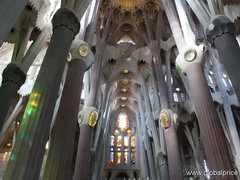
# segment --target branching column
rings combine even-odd
[[[83,76],[86,68],[88,66],[93,62],[93,56],[90,52],[88,45],[82,41],[78,40],[77,43],[73,43],[72,47],[70,51],[71,54],[69,58],[68,70],[63,91],[62,96],[55,123],[53,129],[51,137],[51,142],[44,174],[43,179],[46,180],[65,180],[71,178],[70,170],[71,170],[72,161],[74,149],[74,143],[76,132],[76,128],[78,120],[78,114],[80,101],[81,97]],[[73,60],[70,60],[71,56],[73,56]]]
[[[222,171],[220,170],[227,171],[234,170],[228,149],[223,131],[220,123],[218,115],[208,88],[207,82],[205,78],[202,65],[203,53],[203,46],[194,46],[187,49],[178,55],[176,62],[178,66],[182,72],[186,72],[191,90],[192,94],[192,99],[195,109],[199,124],[205,152],[208,166],[209,170]],[[213,176],[212,179],[223,180],[231,180],[236,179],[236,176]]]
[[[240,79],[239,81],[240,73],[239,69],[240,65],[240,48],[238,43],[234,34],[235,32],[235,28],[233,23],[225,16],[217,16],[212,19],[212,22],[206,32],[208,40],[218,51],[220,59],[222,62],[231,80],[234,89],[238,99],[240,102]]]
[[[3,78],[2,85],[0,88],[0,130],[1,130],[5,120],[10,107],[13,101],[17,96],[17,92],[21,86],[22,86],[25,81],[26,77],[25,73],[22,71],[18,65],[11,63],[4,69],[3,74]]]
[[[109,12],[103,32],[100,31],[100,26],[98,25],[96,30],[97,38],[96,53],[95,57],[96,60],[93,67],[92,76],[90,84],[90,93],[84,108],[82,112],[82,122],[79,122],[80,126],[80,131],[78,147],[76,162],[75,167],[74,175],[73,180],[86,180],[90,179],[91,174],[90,173],[91,164],[90,160],[90,156],[93,134],[93,130],[97,120],[98,116],[97,109],[95,108],[97,101],[97,95],[99,87],[101,72],[102,60],[104,47],[106,46],[106,39],[107,39],[110,27],[111,19],[115,9],[113,7]]]
[[[70,46],[75,36],[79,31],[80,25],[74,13],[67,9],[60,9],[55,14],[52,21],[53,25],[53,33],[51,41],[35,84],[27,105],[18,133],[15,145],[9,160],[3,179],[8,180],[34,180],[38,179],[45,150],[45,146],[48,139],[51,122],[60,85],[65,64]]]
[[[179,146],[177,134],[176,129],[174,126],[170,126],[164,130],[164,133],[166,141],[166,146],[168,159],[168,163],[169,173],[170,180],[182,180],[183,178],[183,174],[181,166],[181,159]],[[159,86],[160,96],[160,101],[162,110],[170,110],[168,95],[166,87],[166,84],[164,80],[164,76],[161,63],[160,57],[155,56],[153,60],[154,63],[156,63],[157,67],[156,71],[158,78],[157,78]],[[164,164],[163,163],[160,167],[166,169],[163,167],[167,165]],[[164,177],[163,175],[160,176]],[[174,123],[173,121],[172,124]]]
[[[52,131],[50,148],[49,151],[46,165],[43,180],[63,180],[70,179],[70,172],[73,154],[74,146],[74,140],[76,132],[77,120],[81,92],[82,90],[82,82],[83,76],[85,69],[85,64],[81,59],[76,59],[69,63],[68,67],[68,71],[63,91],[59,109],[55,124]]]

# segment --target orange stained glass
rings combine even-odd
[[[124,146],[127,146],[125,147],[129,146],[129,137],[128,136],[124,136]]]
[[[125,132],[129,135],[132,135],[134,133],[130,130],[128,130]]]
[[[122,146],[122,136],[117,136],[117,146],[120,147]]]
[[[135,136],[132,136],[131,139],[131,147],[135,147],[136,146],[135,141]]]
[[[117,152],[117,162],[115,163],[120,164],[121,162],[121,152]]]
[[[118,117],[118,126],[121,131],[125,131],[128,127],[129,126],[128,122],[127,115],[123,113],[121,113]]]
[[[124,164],[127,164],[128,162],[128,152],[124,152]]]
[[[114,142],[115,138],[114,136],[111,136],[111,139],[110,146],[114,146]]]

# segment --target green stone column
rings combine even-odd
[[[52,21],[53,25],[53,35],[41,68],[32,92],[29,99],[17,136],[16,141],[3,178],[5,180],[35,180],[39,179],[39,175],[45,150],[45,146],[49,136],[50,125],[51,123],[56,101],[58,96],[59,87],[61,82],[64,68],[68,54],[70,46],[75,36],[79,31],[80,25],[74,13],[67,9],[59,9],[54,16]]]

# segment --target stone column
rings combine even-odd
[[[4,69],[2,77],[3,75],[2,85],[0,88],[0,130],[1,130],[7,115],[11,105],[13,101],[17,96],[17,92],[21,86],[22,86],[25,81],[26,77],[25,73],[15,64],[11,63]]]
[[[197,116],[206,156],[208,168],[211,170],[220,171],[229,171],[234,170],[233,165],[228,149],[225,138],[219,119],[216,109],[213,102],[203,70],[202,63],[204,46],[192,46],[194,47],[189,47],[184,51],[179,54],[176,61],[178,67],[181,71],[186,73],[188,78],[189,83],[192,94],[192,99],[195,109],[196,116]],[[236,179],[236,176],[212,176],[213,179],[222,180],[231,180]]]
[[[0,31],[0,46],[1,46],[4,40],[9,33],[11,29],[14,25],[17,19],[26,5],[27,4],[28,0],[1,0],[0,5],[0,22],[1,26]]]
[[[98,114],[96,108],[92,107],[87,107],[82,110],[80,114],[82,121],[83,122],[79,122],[80,126],[80,132],[78,146],[77,156],[73,180],[89,180],[90,178],[90,160],[92,140],[93,127],[97,124]]]
[[[70,46],[75,36],[79,32],[80,25],[74,13],[67,9],[59,9],[54,16],[52,21],[53,25],[53,35],[41,68],[32,92],[29,99],[17,136],[16,142],[8,163],[3,179],[10,180],[34,180],[39,179],[39,175],[43,158],[45,151],[45,146],[48,139],[50,127],[60,84],[62,79],[62,75]]]
[[[181,166],[181,158],[180,154],[179,147],[178,139],[176,129],[174,126],[173,126],[166,128],[164,131],[164,135],[166,140],[166,144],[167,156],[170,157],[167,161],[168,163],[169,175],[170,180],[182,180],[183,178],[183,172]],[[166,86],[167,86],[164,80],[164,76],[162,68],[162,65],[160,57],[155,56],[152,61],[156,63],[156,69],[158,77],[159,90],[160,94],[160,101],[162,110],[170,110],[170,108],[167,90]],[[163,169],[160,171],[164,173],[161,174],[162,179],[169,176],[168,175],[167,171],[166,169],[167,165],[165,162],[165,157],[163,154],[162,158],[162,162],[160,164],[160,169]],[[173,157],[175,158],[170,158]]]
[[[89,48],[87,44],[79,40],[74,42],[70,51],[68,70],[63,91],[61,100],[58,112],[51,136],[51,142],[44,173],[43,180],[65,180],[71,178],[70,170],[71,170],[72,161],[74,150],[74,143],[76,132],[76,128],[78,120],[78,114],[80,101],[81,97],[83,76],[86,68],[93,62],[93,56],[91,51],[89,54]],[[70,59],[73,58],[73,60]]]
[[[211,24],[210,25],[206,31],[207,38],[208,40],[212,45],[212,46],[216,48],[219,54],[220,59],[224,66],[229,76],[238,99],[240,102],[240,78],[239,80],[240,74],[239,68],[240,66],[240,48],[238,43],[234,34],[235,32],[235,28],[233,23],[225,16],[216,16],[211,20]]]
[[[43,178],[45,180],[63,180],[70,179],[70,170],[72,162],[74,146],[74,140],[76,132],[77,120],[79,106],[81,93],[82,89],[82,82],[83,76],[85,69],[85,64],[82,60],[76,59],[69,63],[68,67],[68,71],[63,91],[59,109],[55,124],[52,131],[50,148],[49,151],[47,161]]]
[[[145,148],[147,152],[147,156],[149,168],[151,179],[157,179],[157,175],[156,168],[154,164],[154,159],[153,154],[151,150],[151,145],[149,139],[147,130],[146,125],[146,119],[145,117],[143,104],[142,99],[140,93],[138,96],[138,105],[140,116],[141,124],[141,128],[143,132],[142,131],[143,135],[142,138]]]

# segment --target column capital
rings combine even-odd
[[[218,37],[226,33],[229,33],[234,34],[235,32],[235,27],[233,23],[230,19],[225,16],[221,15],[217,15],[219,16],[216,16],[211,19],[211,23],[207,29],[206,28],[206,33],[207,39],[213,46],[214,44],[214,40]]]
[[[4,70],[2,75],[3,79],[2,78],[2,83],[7,82],[11,82],[15,84],[20,88],[24,83],[26,79],[26,75],[18,65],[13,63],[8,64],[7,66]]]
[[[69,30],[73,32],[74,36],[75,37],[79,32],[80,28],[80,24],[78,19],[72,11],[66,8],[60,8],[55,14],[52,20],[53,27],[53,31],[58,27],[65,27]]]
[[[186,69],[190,66],[188,65],[195,64],[202,64],[204,57],[204,52],[205,48],[204,45],[198,45],[200,46],[194,45],[192,46],[187,47],[182,51],[180,52],[176,59],[176,67],[181,73],[186,74]]]
[[[160,113],[159,120],[160,120],[160,124],[163,129],[167,129],[171,127],[174,127],[176,123],[176,121],[178,117],[176,113],[175,113],[170,109],[162,109]]]
[[[92,51],[91,50],[90,46],[84,41],[77,39],[75,40],[74,40],[71,46],[68,58],[67,60],[70,62],[75,59],[82,60],[84,63],[87,69],[91,66],[94,61],[94,56]]]
[[[96,108],[94,107],[85,107],[84,109],[79,112],[78,117],[78,121],[80,126],[83,125],[89,125],[90,127],[94,127],[96,124],[98,120],[98,112]]]

